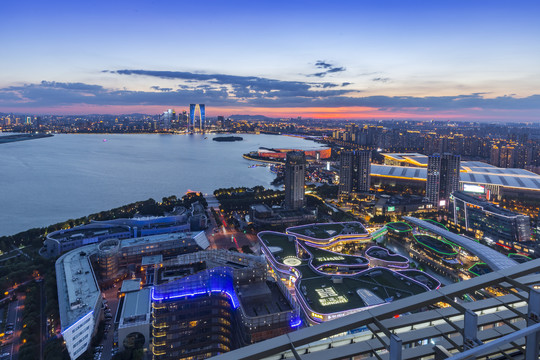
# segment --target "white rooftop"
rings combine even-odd
[[[208,240],[204,232],[197,233],[189,232],[181,232],[179,233],[171,233],[155,235],[147,236],[140,237],[121,240],[121,248],[154,243],[157,243],[165,241],[176,240],[193,239],[201,248],[206,249],[210,245]]]
[[[528,190],[533,190],[540,191],[540,175],[531,172],[523,169],[509,168],[499,168],[491,165],[476,161],[461,161],[460,182],[465,183],[488,185],[498,185],[504,187],[520,188]],[[421,181],[427,180],[427,169],[419,167],[396,166],[371,164],[371,174],[374,176],[380,176],[404,178]]]
[[[59,298],[58,297],[62,332],[66,329],[94,309],[100,296],[100,291],[89,259],[89,255],[97,251],[97,246],[94,244],[85,246],[67,253],[60,257],[56,262],[56,273]]]

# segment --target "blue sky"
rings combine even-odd
[[[517,121],[540,121],[540,20],[540,2],[532,1],[329,1],[106,1],[83,2],[73,1],[9,1],[0,3],[0,42],[2,53],[0,60],[0,111],[43,113],[121,113],[140,112],[157,113],[168,107],[184,108],[191,102],[206,103],[210,114],[259,113],[280,116],[299,116],[354,118],[424,118]]]

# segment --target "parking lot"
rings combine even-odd
[[[94,349],[94,360],[106,360],[111,359],[114,354],[118,351],[117,347],[113,346],[116,341],[115,324],[116,315],[119,302],[117,295],[118,287],[113,287],[103,291],[104,299],[103,301],[104,305],[102,321],[104,322],[105,326],[102,341]]]

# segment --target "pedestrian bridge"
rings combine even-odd
[[[500,270],[513,267],[518,264],[516,261],[511,259],[503,254],[489,247],[479,243],[471,239],[451,232],[430,222],[413,217],[404,216],[403,219],[412,224],[422,228],[426,229],[435,234],[441,236],[454,243],[466,249],[488,265],[493,270]]]

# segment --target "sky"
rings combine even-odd
[[[205,103],[208,115],[259,114],[274,117],[292,117],[358,119],[415,119],[540,122],[540,1],[446,1],[320,1],[314,0],[233,1],[204,0],[194,1],[140,0],[124,1],[48,1],[0,1],[0,112],[39,114],[120,114],[139,113],[158,114],[171,107],[179,111],[189,108],[189,103]]]

